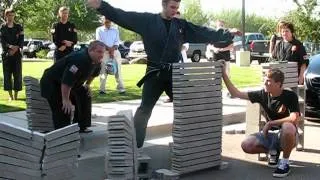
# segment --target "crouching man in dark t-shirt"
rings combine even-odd
[[[241,146],[244,152],[251,154],[264,153],[270,153],[269,165],[278,167],[273,174],[274,177],[284,177],[288,175],[290,171],[289,164],[289,157],[292,150],[296,145],[297,131],[296,125],[297,125],[300,115],[298,100],[297,95],[293,92],[288,90],[284,90],[282,86],[284,79],[284,74],[278,69],[269,70],[264,81],[264,89],[250,92],[241,92],[235,87],[227,76],[225,68],[223,68],[223,79],[231,95],[238,98],[250,100],[253,103],[258,102],[263,108],[267,115],[267,122],[262,131],[249,136],[242,142]],[[283,159],[278,163],[280,151],[283,151]]]

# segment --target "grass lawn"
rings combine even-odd
[[[99,89],[99,78],[96,78],[91,85],[92,89],[93,97],[93,103],[100,103],[116,101],[128,100],[137,99],[141,98],[141,89],[136,86],[136,84],[145,73],[145,65],[135,64],[129,65],[122,65],[122,73],[125,85],[127,92],[125,95],[119,95],[116,89],[116,82],[113,76],[108,76],[107,87],[107,95],[102,96],[98,95]],[[231,77],[233,81],[237,87],[245,87],[256,86],[261,83],[261,73],[260,66],[244,67],[239,67],[233,64],[231,66]],[[3,90],[3,82],[2,63],[0,63],[0,113],[23,110],[26,108],[25,99],[25,91],[24,87],[20,93],[17,101],[8,102],[8,93]],[[39,62],[23,62],[23,76],[32,76],[40,79],[44,70],[48,67],[52,65],[53,61],[43,61]]]

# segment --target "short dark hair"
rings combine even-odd
[[[4,13],[5,17],[6,16],[10,13],[15,13],[15,11],[11,8],[7,9],[6,9]]]
[[[285,78],[284,74],[280,69],[276,68],[272,69],[270,69],[266,74],[267,77],[272,79],[276,82],[280,82],[281,86],[283,85],[284,79]]]
[[[286,28],[290,30],[292,34],[293,32],[294,34],[294,27],[292,23],[286,22],[282,22],[284,23],[280,25],[280,30]]]
[[[88,47],[88,51],[91,51],[97,48],[98,46],[105,47],[105,44],[103,42],[96,40],[95,40],[91,42],[90,43]]]
[[[165,5],[170,1],[181,2],[181,0],[162,0],[162,4]]]

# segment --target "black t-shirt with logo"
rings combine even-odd
[[[283,40],[276,44],[274,55],[276,59],[280,61],[297,62],[298,64],[298,72],[300,75],[300,68],[302,64],[308,64],[308,57],[305,48],[302,43],[299,40],[295,39],[294,39],[290,42],[286,42]]]
[[[273,97],[263,89],[263,90],[254,91],[248,92],[249,100],[253,103],[258,103],[262,106],[266,113],[268,117],[267,116],[267,121],[280,119],[288,116],[293,112],[300,112],[297,94],[292,91],[288,90],[283,90],[283,91],[280,96],[274,97]]]
[[[85,81],[91,77],[95,77],[99,75],[100,69],[100,64],[92,64],[92,61],[88,53],[88,48],[83,50],[74,52],[66,56],[56,63],[47,69],[45,71],[42,77],[41,82],[41,92],[43,97],[50,97],[53,92],[60,88],[61,84],[65,84],[73,88],[77,88],[84,84]]]
[[[72,52],[73,50],[73,46],[74,45],[77,43],[77,32],[76,28],[74,24],[68,21],[68,22],[64,24],[60,22],[52,24],[52,30],[51,28],[52,37],[53,41],[57,47],[56,49],[57,49],[63,45],[62,41],[65,40],[72,41],[73,43],[72,47],[66,47],[66,50],[64,51]]]
[[[1,25],[0,26],[0,39],[3,50],[3,54],[6,54],[9,49],[9,45],[13,45],[18,46],[21,48],[22,48],[24,40],[23,27],[19,24],[14,23],[13,27],[7,27],[9,26],[5,23]]]

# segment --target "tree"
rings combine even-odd
[[[0,15],[1,13],[0,18],[0,20],[3,22],[5,22],[4,15],[3,17],[5,9],[10,8],[11,8],[19,1],[15,0],[2,0],[0,3]]]
[[[208,25],[208,24],[210,21],[209,15],[206,14],[202,12],[202,10],[200,0],[186,0],[184,3],[184,9],[182,14],[183,18],[197,25]]]
[[[276,25],[276,21],[274,19],[262,17],[255,14],[247,14],[246,17],[246,32],[260,32],[267,36],[269,36],[273,33],[274,33]],[[227,27],[241,29],[241,11],[239,10],[223,10],[217,13],[214,13],[210,15],[210,19],[214,20],[214,21],[218,20],[222,20],[225,21]]]
[[[293,0],[293,2],[297,5],[297,9],[293,10],[286,16],[283,18],[293,23],[295,27],[295,35],[301,40],[310,41],[315,43],[319,43],[320,39],[320,22],[318,17],[319,15],[319,10],[316,8],[319,6],[317,0],[305,0],[302,2],[297,0]]]
[[[87,8],[83,0],[6,0],[1,3],[1,11],[8,7],[13,7],[16,12],[16,18],[17,22],[23,24],[26,32],[26,35],[30,37],[34,36],[39,37],[39,36],[48,38],[51,37],[50,30],[53,23],[54,22],[58,21],[57,14],[59,7],[64,6],[68,6],[70,9],[70,19],[76,26],[79,31],[80,37],[86,37],[86,35],[82,36],[81,33],[85,34],[92,33],[99,24],[98,19],[99,18],[96,12],[92,9]]]

